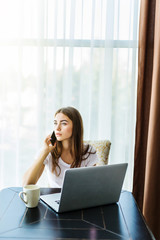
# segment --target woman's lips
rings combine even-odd
[[[57,133],[56,134],[57,138],[58,137],[62,135],[63,134]]]

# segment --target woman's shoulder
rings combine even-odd
[[[52,156],[50,151],[49,153],[45,159],[43,163],[45,165],[53,163],[52,162]]]

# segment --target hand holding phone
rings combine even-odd
[[[54,130],[53,133],[52,133],[50,141],[52,145],[54,145],[56,141],[56,138]]]

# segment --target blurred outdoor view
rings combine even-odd
[[[0,0],[0,188],[10,186],[20,186],[24,172],[31,165],[35,156],[42,146],[44,138],[52,131],[54,114],[57,109],[64,106],[75,106],[80,112],[84,122],[84,139],[108,139],[112,142],[109,163],[129,162],[129,165],[124,187],[131,190],[133,169],[136,107],[138,36],[139,0],[31,0]]]

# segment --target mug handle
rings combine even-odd
[[[22,196],[22,194],[25,195],[27,195],[26,192],[21,191],[19,194],[19,196],[24,203],[27,204],[27,203]]]

